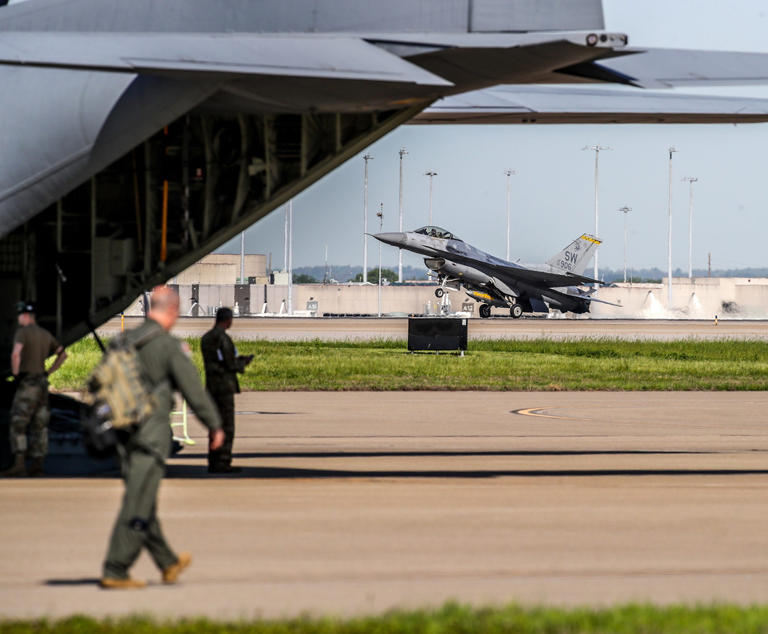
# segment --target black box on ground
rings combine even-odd
[[[437,351],[467,351],[467,318],[416,318],[409,318],[408,329],[408,351],[420,350]]]

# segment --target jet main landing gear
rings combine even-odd
[[[490,317],[491,313],[491,306],[487,304],[481,304],[479,308],[479,314],[481,318],[486,318]]]
[[[519,319],[522,315],[524,311],[522,307],[518,304],[515,304],[510,307],[510,313],[511,317],[515,319]]]

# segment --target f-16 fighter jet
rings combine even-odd
[[[583,275],[601,241],[592,235],[583,234],[542,265],[526,265],[506,261],[484,252],[468,244],[452,233],[435,226],[426,226],[411,232],[380,233],[373,236],[381,242],[423,255],[426,266],[436,276],[440,286],[434,291],[438,299],[444,295],[445,289],[464,290],[468,296],[481,303],[479,313],[482,318],[490,317],[492,306],[508,308],[513,318],[520,318],[524,313],[549,312],[552,308],[563,312],[584,313],[589,311],[591,302],[611,303],[592,297],[596,287],[586,291],[578,285],[600,284],[600,281]]]

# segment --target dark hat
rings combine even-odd
[[[28,313],[35,313],[35,308],[34,303],[23,301],[17,303],[17,314]]]

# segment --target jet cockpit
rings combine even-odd
[[[425,226],[415,230],[415,233],[425,235],[430,237],[451,240],[455,240],[462,241],[462,240],[450,232],[437,226]]]

